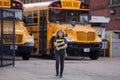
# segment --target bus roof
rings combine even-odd
[[[34,3],[28,4],[24,4],[24,7],[27,8],[40,7],[44,6],[48,6],[54,1],[49,1],[51,2],[44,2]]]
[[[22,5],[26,8],[24,9],[29,9],[30,11],[32,7],[33,10],[38,9],[46,9],[50,7],[58,8],[69,9],[73,9],[80,10],[78,9],[84,10],[88,10],[89,8],[89,6],[85,4],[80,1],[77,0],[73,1],[72,0],[70,1],[62,0],[64,1],[58,0],[54,0],[56,1],[42,2],[34,3],[26,4]],[[69,4],[69,5],[68,6],[68,4]]]

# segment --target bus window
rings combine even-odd
[[[34,11],[34,13],[33,11],[34,17],[38,17],[38,11]]]
[[[23,16],[21,8],[20,10],[18,9],[5,9],[9,11],[14,11],[15,13],[15,20],[23,21],[21,20],[23,20],[22,16]],[[13,19],[13,15],[7,14],[9,13],[4,12],[3,15],[3,19],[7,19],[5,20],[10,19],[10,20]]]
[[[32,18],[34,19],[34,23],[33,24],[37,25],[38,23],[38,18]]]
[[[31,17],[32,19],[32,11],[28,11],[28,17]]]
[[[28,12],[24,12],[24,16],[27,16],[28,14]]]
[[[88,22],[88,16],[86,15],[80,15],[80,22],[84,24],[87,24]]]
[[[65,21],[64,18],[65,20],[64,11],[59,9],[54,9],[54,12],[51,8],[51,10],[49,10],[49,18],[50,22],[57,22],[55,21],[64,22]]]
[[[88,16],[89,18],[89,12],[87,11],[73,10],[64,10],[56,9],[55,11],[57,12],[54,14],[52,14],[50,10],[49,14],[50,16],[49,17],[49,21],[52,22],[56,22],[57,21],[61,23],[71,23],[73,21],[77,23],[82,23],[80,24],[88,23],[89,19]]]
[[[2,18],[2,14],[1,13],[2,11],[0,11],[0,20]]]
[[[40,16],[47,16],[47,11],[45,10],[41,10],[40,12]]]
[[[34,23],[32,24],[37,25],[38,23],[38,11],[33,11],[33,15]]]
[[[2,14],[1,16],[1,10],[0,13],[0,20],[2,17],[1,18]]]

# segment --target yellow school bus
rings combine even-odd
[[[15,51],[17,55],[22,56],[22,59],[25,60],[29,60],[30,56],[31,52],[32,53],[34,45],[34,39],[33,35],[30,34],[27,29],[24,25],[24,22],[29,23],[27,22],[31,22],[29,21],[33,19],[26,20],[29,18],[25,18],[23,15],[23,5],[20,1],[16,0],[0,0],[0,28],[1,28],[2,20],[4,24],[2,26],[4,27],[3,34],[3,44],[7,45],[3,48],[4,50],[8,49],[12,49],[13,45],[12,47],[12,38],[13,34],[11,33],[12,29],[12,27],[15,26]],[[4,11],[5,11],[13,12],[14,14],[14,18],[11,14],[7,13],[4,13]],[[14,24],[14,25],[13,26],[13,21],[12,23],[10,20],[14,20]],[[1,33],[1,29],[0,30],[0,35]],[[1,39],[1,35],[0,37]]]
[[[65,31],[66,35],[66,39],[68,44],[67,53],[68,55],[73,56],[89,56],[91,60],[92,59],[98,59],[99,55],[99,51],[101,47],[101,41],[99,37],[89,23],[90,15],[90,11],[89,6],[80,1],[76,0],[55,0],[57,1],[43,2],[27,4],[24,5],[25,9],[24,13],[25,15],[34,19],[34,23],[32,23],[27,26],[29,26],[28,28],[35,37],[34,36],[35,44],[35,50],[36,50],[35,54],[39,55],[43,55],[47,54],[53,56],[54,54],[53,39],[55,38],[55,34],[57,30],[61,28],[62,29]]]

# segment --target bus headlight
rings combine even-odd
[[[98,42],[102,42],[101,38],[98,38]]]
[[[67,42],[74,42],[74,39],[72,38],[66,38]]]
[[[28,37],[26,40],[26,42],[34,43],[34,39],[32,37]]]

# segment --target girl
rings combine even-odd
[[[56,38],[54,40],[55,51],[56,65],[56,76],[60,76],[61,79],[63,75],[64,65],[64,59],[67,46],[66,39],[64,38],[64,34],[65,35],[63,30],[59,29],[61,30],[58,30]],[[60,74],[59,71],[59,62],[60,64]]]

